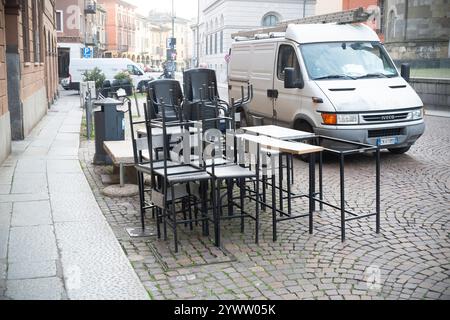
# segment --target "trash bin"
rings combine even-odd
[[[94,164],[112,164],[111,160],[104,150],[103,145],[104,141],[121,141],[125,140],[125,120],[124,115],[125,111],[117,108],[122,105],[122,102],[111,98],[105,98],[93,104],[99,108],[94,111],[95,135],[95,144],[96,152],[94,158]]]

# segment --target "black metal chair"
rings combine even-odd
[[[192,70],[185,71],[183,75],[184,81],[184,93],[185,97],[184,112],[185,119],[196,120],[216,119],[219,115],[219,110],[216,105],[214,105],[213,101],[220,100],[218,92],[216,74],[214,70],[208,69],[190,69]],[[217,129],[220,125],[216,122],[209,122],[204,125],[204,129],[207,130],[216,127]]]
[[[148,83],[147,92],[147,104],[150,108],[149,110],[151,119],[162,119],[162,112],[159,108],[158,102],[162,99],[165,103],[164,105],[166,108],[165,113],[166,117],[166,121],[169,122],[180,120],[180,112],[183,100],[184,100],[183,95],[179,81],[174,80],[170,79],[163,79],[159,80],[155,80]],[[170,101],[172,104],[171,106]]]
[[[163,144],[163,148],[166,152],[162,160],[158,161],[155,159],[153,153],[150,153],[151,190],[152,202],[157,207],[156,212],[157,223],[163,222],[164,232],[164,240],[167,240],[167,226],[171,226],[174,236],[175,252],[178,252],[178,234],[177,227],[180,225],[190,225],[192,230],[193,223],[202,222],[204,236],[208,234],[208,224],[209,220],[205,194],[207,185],[212,178],[205,168],[201,168],[188,163],[190,157],[191,149],[190,145],[191,135],[190,128],[193,126],[194,122],[183,121],[167,122],[165,114],[166,108],[162,99],[156,104],[162,112],[162,119],[156,121],[151,119],[146,108],[145,113],[148,136],[149,149],[153,150],[153,144],[152,133],[154,129],[158,129],[162,130]],[[174,127],[179,127],[183,137],[181,143],[187,145],[182,149],[184,158],[188,160],[174,165],[169,158],[170,151],[173,147],[170,142],[170,136],[167,132],[168,128]],[[191,188],[193,182],[198,182],[201,186],[197,192]],[[198,217],[198,202],[202,203],[201,218]],[[176,206],[182,204],[182,210],[177,210]],[[194,206],[195,213],[195,217],[192,216],[192,206]],[[179,220],[178,214],[183,214],[183,219]],[[187,218],[186,207],[189,213]]]
[[[260,166],[260,148],[258,144],[257,149],[255,171],[251,171],[251,166],[245,166],[243,158],[238,156],[238,150],[244,150],[243,142],[237,138],[233,131],[230,131],[224,136],[220,130],[210,130],[210,133],[205,132],[205,144],[210,148],[206,147],[203,155],[204,165],[213,178],[212,183],[213,202],[217,207],[214,211],[215,245],[220,247],[221,243],[221,220],[241,219],[241,232],[245,232],[245,218],[249,218],[255,221],[255,242],[259,244],[260,184],[259,186]],[[245,198],[256,201],[255,216],[245,211]],[[234,124],[231,118],[220,117],[219,120],[226,120],[228,129],[232,130]],[[239,197],[234,197],[233,193],[234,185],[239,187]],[[247,182],[254,183],[254,191],[247,187]],[[223,182],[227,184],[225,193],[221,195]],[[224,215],[223,210],[224,207],[228,208],[228,215]],[[222,203],[226,196],[228,203],[223,207]],[[234,208],[239,208],[240,214],[234,214]],[[202,122],[215,121],[218,119],[209,119]],[[225,153],[221,147],[226,144]],[[222,141],[225,137],[228,142]],[[216,152],[220,153],[218,159]],[[219,159],[219,165],[215,162]],[[207,160],[211,160],[209,165]],[[220,161],[223,157],[224,162]],[[239,203],[235,202],[239,199]]]

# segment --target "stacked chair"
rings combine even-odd
[[[209,235],[210,223],[214,224],[215,246],[221,246],[221,220],[240,219],[243,233],[245,217],[255,221],[255,242],[259,241],[259,219],[260,207],[257,203],[255,213],[251,214],[245,211],[245,197],[259,203],[260,197],[260,151],[258,146],[255,156],[256,165],[245,167],[238,157],[238,151],[243,142],[224,130],[235,130],[234,112],[239,105],[251,98],[250,94],[230,106],[219,98],[214,70],[204,69],[185,71],[184,78],[185,84],[183,96],[179,82],[172,80],[157,80],[149,83],[147,102],[144,107],[146,120],[133,121],[130,105],[130,119],[136,171],[138,175],[142,229],[145,230],[146,211],[151,210],[157,226],[158,237],[167,240],[169,227],[173,234],[175,252],[178,252],[179,226],[192,229],[201,224],[204,237]],[[147,134],[144,138],[136,133],[137,125],[145,126]],[[151,177],[148,188],[144,182],[144,174]],[[236,185],[239,189],[239,196],[235,197],[233,192]],[[228,208],[227,215],[223,208]],[[227,203],[222,205],[226,197]],[[227,137],[229,142],[225,143]]]

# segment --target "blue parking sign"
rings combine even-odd
[[[83,49],[83,57],[86,58],[91,58],[92,56],[92,49],[88,47],[84,48]]]

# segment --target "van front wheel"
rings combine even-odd
[[[391,153],[399,155],[406,153],[411,149],[411,146],[407,147],[401,148],[390,148],[388,149]]]

